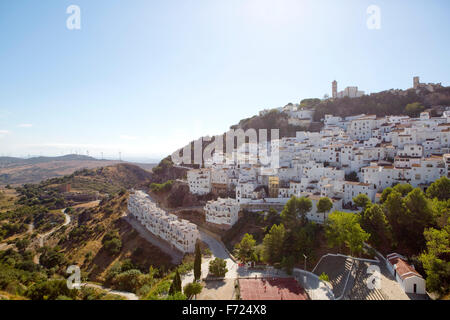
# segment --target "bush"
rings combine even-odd
[[[137,292],[144,284],[145,277],[144,276],[140,271],[136,269],[132,269],[121,273],[114,278],[113,282],[115,287],[120,290],[132,292]]]
[[[119,253],[122,247],[122,242],[118,233],[116,230],[108,232],[104,237],[103,236],[102,242],[106,251],[112,255]]]
[[[121,249],[122,245],[121,239],[115,238],[111,240],[109,240],[104,242],[104,248],[112,255],[119,253]]]
[[[67,285],[65,280],[53,280],[51,281],[47,281],[40,283],[32,285],[27,291],[26,289],[25,295],[32,300],[55,300],[59,297],[64,296],[73,299],[75,299],[78,293],[78,290],[72,290],[68,289]]]
[[[329,278],[329,277],[324,271],[319,277],[320,280],[328,282],[330,281]]]
[[[226,267],[226,261],[220,258],[216,258],[216,259],[210,262],[209,268],[209,272],[215,276],[216,277],[224,277],[228,270]]]
[[[169,180],[164,183],[160,184],[156,183],[152,183],[150,186],[151,191],[156,193],[167,192],[171,190],[174,182],[173,180]]]

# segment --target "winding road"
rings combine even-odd
[[[40,235],[38,235],[39,241],[39,247],[43,247],[44,245],[44,240],[55,232],[62,228],[63,227],[69,225],[71,221],[71,217],[65,212],[67,208],[66,209],[62,209],[61,212],[64,214],[65,218],[65,222],[61,225],[55,228],[44,234]]]
[[[139,297],[133,293],[114,290],[100,285],[89,283],[82,283],[81,286],[89,287],[98,289],[103,290],[109,293],[117,295],[125,298],[128,300],[139,300]],[[45,239],[52,235],[54,233],[59,230],[63,227],[69,225],[71,222],[71,217],[66,213],[66,209],[62,209],[61,212],[65,215],[65,220],[63,224],[57,227],[42,235],[38,235],[39,239],[39,246],[43,248]],[[37,254],[35,257],[37,261],[36,263],[39,264],[39,257]]]

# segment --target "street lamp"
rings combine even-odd
[[[307,271],[306,268],[306,263],[307,257],[304,253],[303,255],[305,259],[304,270]]]

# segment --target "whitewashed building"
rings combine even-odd
[[[375,197],[377,192],[373,185],[367,183],[357,182],[353,182],[345,181],[343,184],[343,199],[344,203],[353,203],[353,198],[359,195],[359,194],[363,194],[367,195],[369,199],[373,202],[375,201]]]
[[[421,294],[426,294],[426,282],[424,278],[417,272],[413,266],[407,263],[406,258],[396,253],[393,253],[386,256],[386,266],[406,293]]]
[[[232,226],[237,222],[239,218],[240,205],[235,199],[227,198],[218,198],[217,201],[210,201],[204,206],[206,222],[207,222],[228,227]]]
[[[187,174],[187,178],[189,186],[190,192],[199,195],[203,195],[207,194],[211,192],[211,169],[199,169],[197,170],[189,170]]]
[[[154,235],[166,241],[174,247],[184,253],[194,252],[196,242],[199,237],[199,232],[196,225],[186,220],[181,220],[176,216],[172,214],[168,214],[154,203],[147,194],[142,191],[136,191],[130,195],[128,201],[128,211],[145,227]]]

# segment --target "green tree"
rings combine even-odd
[[[425,109],[425,108],[422,104],[418,102],[414,102],[414,103],[407,104],[404,110],[404,111],[408,116],[413,117],[418,117],[422,111],[423,112]]]
[[[297,200],[297,207],[303,224],[306,223],[306,214],[311,211],[312,207],[312,202],[309,198],[303,197],[302,197]]]
[[[425,244],[424,231],[427,227],[431,227],[435,225],[435,221],[432,203],[419,188],[416,188],[407,195],[404,200],[405,206],[407,210],[407,219],[404,228],[408,233],[408,237],[402,240],[407,240],[408,245],[417,251],[423,248],[424,244]]]
[[[110,255],[114,255],[120,252],[120,251],[122,247],[122,242],[120,238],[119,234],[117,230],[114,230],[110,231],[106,234],[105,235],[102,240],[102,243],[105,249]]]
[[[235,252],[237,256],[241,261],[245,262],[250,261],[254,259],[256,241],[251,234],[246,233],[242,239],[241,242],[235,245]]]
[[[104,247],[107,252],[112,255],[114,255],[120,252],[122,246],[122,242],[121,241],[119,238],[113,238],[115,239],[108,240],[104,242]]]
[[[272,225],[274,224],[278,224],[281,222],[281,218],[280,215],[277,211],[277,210],[272,207],[269,210],[268,214],[265,218],[265,222],[266,221]]]
[[[345,181],[355,182],[359,182],[359,179],[357,173],[354,171],[351,172],[347,175],[345,175]]]
[[[329,244],[332,247],[338,246],[341,250],[345,246],[349,249],[351,254],[359,254],[362,250],[364,242],[371,236],[360,227],[358,215],[352,213],[335,211],[330,215],[325,227],[325,234]]]
[[[394,190],[398,192],[404,197],[410,193],[413,189],[413,187],[409,184],[398,184],[394,186],[393,189]]]
[[[380,203],[384,204],[383,203],[387,200],[387,198],[394,189],[390,187],[388,187],[384,189],[381,195],[380,199]]]
[[[216,277],[224,277],[228,271],[228,270],[226,267],[226,261],[223,259],[219,258],[215,258],[214,260],[210,262],[209,268],[209,272],[215,276]]]
[[[300,218],[302,224],[306,223],[306,215],[312,208],[312,202],[309,198],[303,197],[299,198],[292,196],[290,200],[285,205],[281,214],[281,217],[284,225],[287,227],[295,226]]]
[[[432,199],[436,198],[441,201],[445,201],[450,199],[450,180],[445,176],[443,176],[430,185],[426,192],[427,196]]]
[[[426,246],[427,250],[419,256],[419,260],[421,261],[427,277],[426,276],[427,290],[433,292],[437,292],[443,294],[448,293],[450,289],[450,262],[448,258],[450,251],[450,227],[446,226],[443,230],[439,230],[432,228],[425,230],[424,235],[426,239]]]
[[[386,213],[386,216],[391,227],[395,240],[400,240],[407,236],[407,232],[404,227],[408,223],[407,210],[405,206],[404,201],[400,193],[394,190],[388,195],[387,200],[383,203],[383,207]]]
[[[193,282],[195,283],[190,283],[185,286],[184,289],[184,293],[187,298],[187,299],[191,299],[193,297],[201,293],[203,286],[199,283]]]
[[[113,280],[114,286],[119,290],[134,292],[136,293],[138,289],[144,285],[145,279],[144,275],[142,274],[140,270],[135,269],[131,269],[117,275]]]
[[[273,225],[271,229],[268,234],[264,237],[263,241],[263,245],[262,256],[264,261],[273,263],[280,262],[282,259],[283,253],[284,243],[286,236],[286,231],[284,225],[280,224],[281,225]]]
[[[377,247],[381,246],[385,247],[390,245],[391,235],[390,227],[388,221],[384,212],[381,206],[377,204],[374,204],[367,207],[362,213],[361,222],[361,226],[364,230],[370,234],[370,241]]]
[[[23,238],[25,239],[21,239],[17,240],[15,244],[18,249],[18,250],[22,252],[26,250],[26,249],[30,244],[30,240],[27,238]]]
[[[196,281],[200,279],[201,277],[201,272],[202,256],[200,246],[198,242],[197,241],[195,248],[194,270],[194,277]]]
[[[169,290],[169,295],[173,295],[178,292],[181,292],[182,290],[182,283],[180,275],[178,269],[177,269],[174,276],[172,283]]]
[[[56,267],[61,267],[65,265],[66,261],[64,256],[60,251],[59,253],[60,248],[58,247],[52,248],[48,247],[44,247],[38,250],[42,252],[39,260],[41,265],[48,269],[50,269]]]
[[[319,213],[323,213],[324,215],[324,222],[325,220],[325,213],[327,213],[332,209],[333,205],[332,201],[327,197],[323,197],[321,198],[320,198],[317,204],[317,212]]]
[[[40,282],[33,285],[26,290],[25,295],[32,300],[56,300],[60,296],[65,296],[70,298],[75,299],[78,293],[78,290],[72,290],[68,289],[67,285],[66,280],[50,280],[48,281]]]
[[[371,205],[371,201],[369,198],[366,194],[359,194],[359,195],[353,198],[353,201],[356,206],[363,209],[364,210],[370,203]]]

